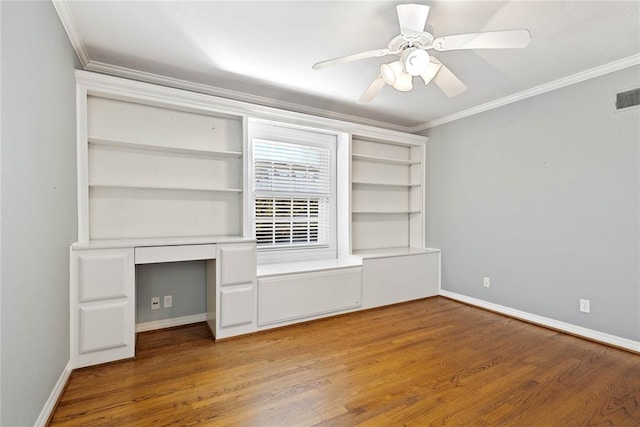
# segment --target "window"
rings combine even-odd
[[[250,126],[251,176],[251,222],[253,233],[256,239],[260,257],[267,262],[283,259],[310,259],[336,256],[335,241],[335,163],[336,135],[261,123]]]

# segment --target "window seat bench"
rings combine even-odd
[[[335,270],[362,266],[362,258],[357,256],[344,256],[339,258],[305,261],[301,261],[282,263],[262,264],[257,266],[257,275],[258,279],[266,277],[300,273],[305,273],[330,270]]]

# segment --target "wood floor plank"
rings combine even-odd
[[[135,359],[74,371],[50,422],[54,426],[174,426],[178,425],[263,426],[385,426],[389,425],[540,426],[578,426],[589,425],[640,426],[640,359],[637,355],[542,328],[439,297],[435,297],[281,328],[215,343],[204,323],[138,334]]]

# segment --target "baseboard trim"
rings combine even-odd
[[[525,321],[531,323],[590,340],[637,353],[640,353],[640,342],[586,328],[572,324],[541,316],[493,303],[479,299],[440,289],[440,295],[457,301],[462,302],[504,315]]]
[[[34,427],[43,427],[47,425],[49,420],[52,415],[65,388],[72,371],[71,365],[71,361],[69,361],[60,376],[44,406],[37,420],[34,425]]]
[[[142,323],[138,323],[136,326],[136,332],[143,332],[172,327],[180,326],[189,324],[202,322],[206,321],[206,313],[199,314],[179,317],[148,322]]]

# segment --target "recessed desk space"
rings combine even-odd
[[[207,321],[217,339],[256,330],[256,295],[255,240],[238,236],[204,236],[194,237],[96,240],[72,245],[71,254],[71,359],[74,368],[135,356],[135,265],[152,263],[203,260],[207,260]]]

